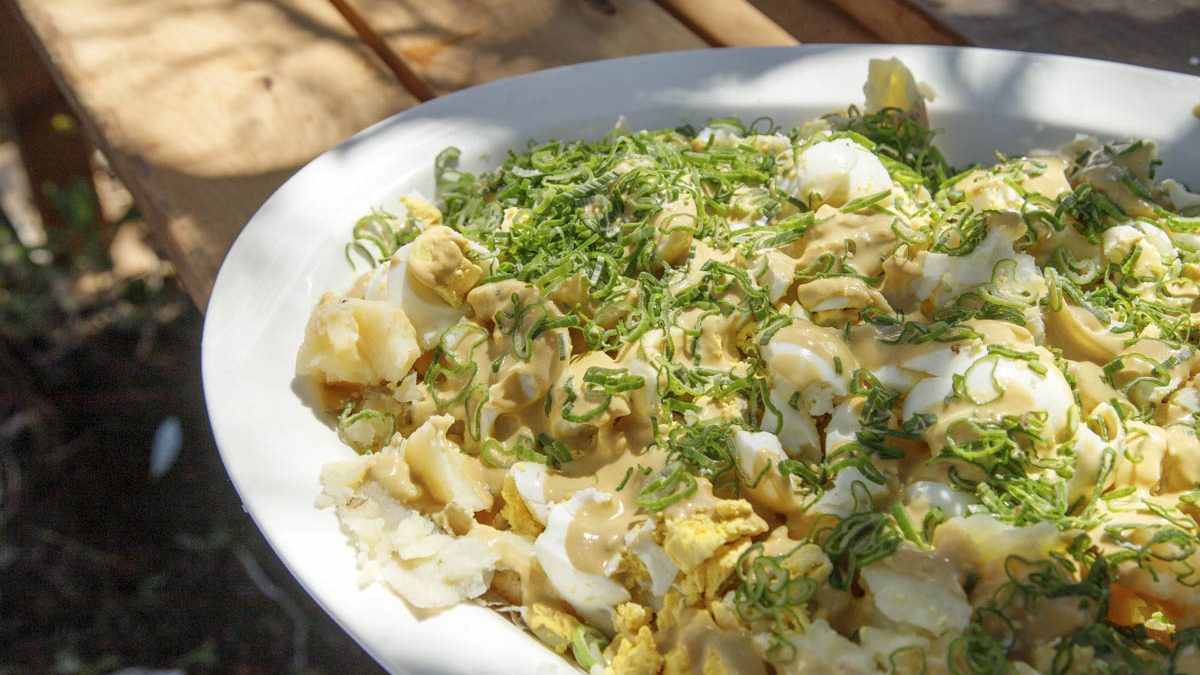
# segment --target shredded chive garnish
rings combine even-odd
[[[698,488],[698,484],[694,476],[688,472],[682,464],[674,463],[666,466],[640,491],[635,502],[641,507],[653,513],[663,510],[672,504],[685,499],[695,493]]]
[[[570,640],[572,654],[580,667],[586,671],[591,669],[595,665],[606,666],[607,662],[603,655],[603,650],[609,645],[609,639],[598,629],[588,625],[580,623],[572,629]]]
[[[776,663],[789,663],[795,660],[797,653],[796,647],[785,637],[785,633],[802,627],[807,619],[805,607],[815,594],[819,586],[814,579],[789,572],[785,566],[785,561],[795,550],[776,556],[763,555],[763,543],[754,543],[740,555],[735,568],[739,584],[733,595],[733,603],[740,619],[749,624],[763,622],[769,625],[771,632],[771,642],[766,651],[767,660]]]

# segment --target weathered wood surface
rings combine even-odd
[[[463,0],[380,2],[373,0],[125,0],[115,3],[92,0],[11,0],[33,34],[86,129],[130,189],[187,289],[203,308],[220,264],[240,229],[265,198],[300,166],[361,128],[432,95],[533,70],[582,61],[656,51],[703,48],[709,44],[661,5],[649,0]],[[748,17],[743,40],[756,30],[767,36],[760,41],[785,42],[786,34],[743,0],[728,4]]]
[[[881,37],[860,23],[830,0],[751,0],[755,7],[803,43],[869,43],[883,41]]]
[[[827,0],[837,6],[859,24],[872,32],[885,42],[915,44],[957,45],[968,44],[964,39],[950,30],[934,16],[907,0]],[[997,2],[1002,2],[1007,0],[991,0]]]
[[[432,2],[420,0],[345,0],[383,39],[387,47],[402,58],[439,95],[477,84],[536,70],[573,63],[649,52],[705,48],[709,45],[653,1],[645,0],[443,0]]]
[[[244,223],[272,191],[305,162],[366,125],[414,103],[414,99],[363,44],[327,0],[18,0],[18,8],[38,39],[64,90],[79,112],[83,124],[129,188],[190,293],[203,308],[220,263]]]
[[[797,37],[774,21],[747,0],[659,0],[660,4],[688,27],[712,45],[726,47],[784,46],[799,44]]]
[[[980,46],[1090,57],[1200,75],[1200,0],[911,0],[943,24],[964,37],[968,43]],[[866,2],[870,0],[834,0],[838,2]]]

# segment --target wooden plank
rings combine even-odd
[[[36,34],[57,79],[118,176],[127,184],[190,294],[203,309],[222,258],[243,225],[266,197],[301,165],[363,127],[416,102],[326,0],[128,0],[113,4],[90,0],[14,0],[24,19]]]
[[[678,19],[712,45],[729,47],[782,46],[799,44],[796,37],[783,28],[747,0],[657,0]]]
[[[1102,2],[1095,0],[1068,2],[1061,0],[912,0],[973,43],[980,46],[1091,57],[1200,75],[1200,0],[1155,0],[1151,2]]]
[[[435,93],[440,94],[513,75],[566,64],[643,53],[701,48],[709,45],[656,3],[645,0],[400,0],[344,0],[349,7],[363,18],[393,51],[427,82]]]
[[[908,0],[829,0],[862,26],[879,36],[883,42],[944,45],[961,45],[969,43],[932,13]],[[1008,0],[983,0],[1000,3]]]
[[[877,43],[882,39],[829,0],[752,0],[753,5],[764,14],[787,31],[801,42],[838,43]]]

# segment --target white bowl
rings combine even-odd
[[[464,169],[488,168],[531,139],[601,137],[624,114],[631,129],[670,127],[686,121],[700,129],[708,118],[738,115],[747,121],[766,114],[785,127],[861,102],[869,58],[899,57],[937,93],[929,108],[932,125],[945,130],[937,143],[954,166],[990,161],[996,148],[1009,154],[1066,143],[1079,131],[1107,139],[1134,137],[1157,141],[1164,163],[1160,173],[1200,187],[1200,122],[1192,108],[1200,104],[1200,78],[1101,61],[980,49],[913,46],[808,46],[793,48],[733,49],[657,54],[552,69],[473,88],[440,98],[373,125],[310,163],[289,180],[261,207],[236,240],[220,271],[208,307],[203,340],[203,379],[210,420],[224,463],[248,511],[286,565],[323,607],[390,672],[486,675],[580,672],[492,611],[468,604],[435,614],[417,613],[380,584],[359,589],[354,555],[331,510],[315,509],[319,470],[323,463],[353,455],[303,399],[294,377],[294,362],[310,309],[325,290],[347,291],[353,275],[342,253],[353,223],[373,207],[395,205],[397,196],[414,191],[433,196],[433,158],[449,144],[461,148]]]

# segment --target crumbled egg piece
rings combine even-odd
[[[760,425],[761,429],[775,435],[782,446],[789,456],[810,459],[817,459],[821,444],[820,435],[815,422],[808,412],[795,409],[791,404],[790,387],[782,386],[778,384],[770,389],[769,398],[771,405],[765,409]]]
[[[806,673],[844,673],[863,674],[875,672],[874,659],[857,644],[843,636],[833,629],[825,619],[817,619],[801,632],[787,636],[796,649],[797,659],[789,668],[789,672]]]
[[[565,612],[544,603],[536,602],[522,611],[523,620],[533,633],[546,644],[560,653],[564,653],[570,646],[572,632],[579,623],[578,619]]]
[[[765,521],[755,513],[753,507],[745,500],[718,499],[711,509],[701,510],[679,517],[667,517],[663,523],[664,533],[663,548],[668,556],[682,572],[689,573],[713,556],[719,547],[740,537],[762,533],[768,529]]]
[[[757,485],[747,490],[753,499],[769,504],[771,508],[781,512],[786,512],[793,508],[792,492],[788,481],[778,479],[771,467],[778,467],[779,463],[788,459],[777,435],[769,432],[751,432],[741,429],[733,431],[732,440],[737,453],[739,465],[743,475],[750,477],[748,481]]]
[[[545,521],[549,510],[547,506],[542,517],[538,517],[521,492],[514,474],[506,475],[502,487],[501,496],[504,502],[499,515],[507,525],[510,531],[535,538],[545,529]]]
[[[955,189],[963,193],[965,201],[978,211],[1020,211],[1024,201],[1019,192],[1002,177],[990,171],[979,169],[968,175],[955,184]]]
[[[912,289],[918,298],[929,302],[940,308],[965,293],[993,280],[1004,260],[1015,261],[1012,277],[1022,287],[1037,291],[1040,298],[1045,292],[1045,284],[1037,268],[1035,260],[1028,254],[1014,252],[1014,243],[1023,235],[1024,226],[1019,217],[1008,218],[1011,214],[998,214],[990,216],[988,235],[969,253],[960,257],[942,253],[925,252],[921,253],[922,272]]]
[[[717,124],[704,127],[698,132],[691,145],[695,150],[701,150],[711,145],[730,145],[744,140],[737,128],[726,124]]]
[[[825,455],[830,456],[841,447],[849,443],[855,442],[857,433],[863,430],[859,415],[858,407],[853,399],[849,399],[836,406],[825,429]]]
[[[964,517],[968,515],[971,506],[978,504],[978,500],[968,493],[955,489],[948,485],[933,481],[916,481],[909,485],[905,492],[905,504],[926,506],[930,508],[939,508],[947,517]]]
[[[662,667],[664,659],[657,649],[652,632],[648,626],[642,626],[637,633],[613,643],[618,645],[609,665],[604,671],[606,675],[656,675]]]
[[[963,542],[967,543],[968,559],[994,567],[1003,565],[1003,561],[1012,556],[1020,556],[1032,561],[1045,558],[1052,549],[1063,540],[1063,536],[1053,523],[1044,521],[1028,527],[1016,527],[1003,523],[990,514],[979,513],[962,518],[949,519],[934,531],[934,544],[936,548],[948,550],[957,549]]]
[[[400,198],[400,202],[404,205],[407,215],[418,223],[422,230],[434,226],[442,224],[443,214],[438,208],[423,198],[413,195],[405,195]]]
[[[832,487],[826,490],[819,499],[811,508],[813,512],[827,514],[845,518],[861,508],[869,507],[871,505],[860,503],[887,493],[888,487],[869,478],[858,467],[850,466],[838,472],[833,481]]]
[[[1162,181],[1162,185],[1167,194],[1169,199],[1176,210],[1185,214],[1191,211],[1200,211],[1200,194],[1191,192],[1181,183],[1173,179],[1166,179]]]
[[[679,587],[687,604],[694,605],[701,601],[711,601],[717,598],[734,572],[740,557],[752,543],[747,539],[742,539],[733,543],[724,545],[716,550],[712,556],[698,567],[685,575],[679,581]]]

